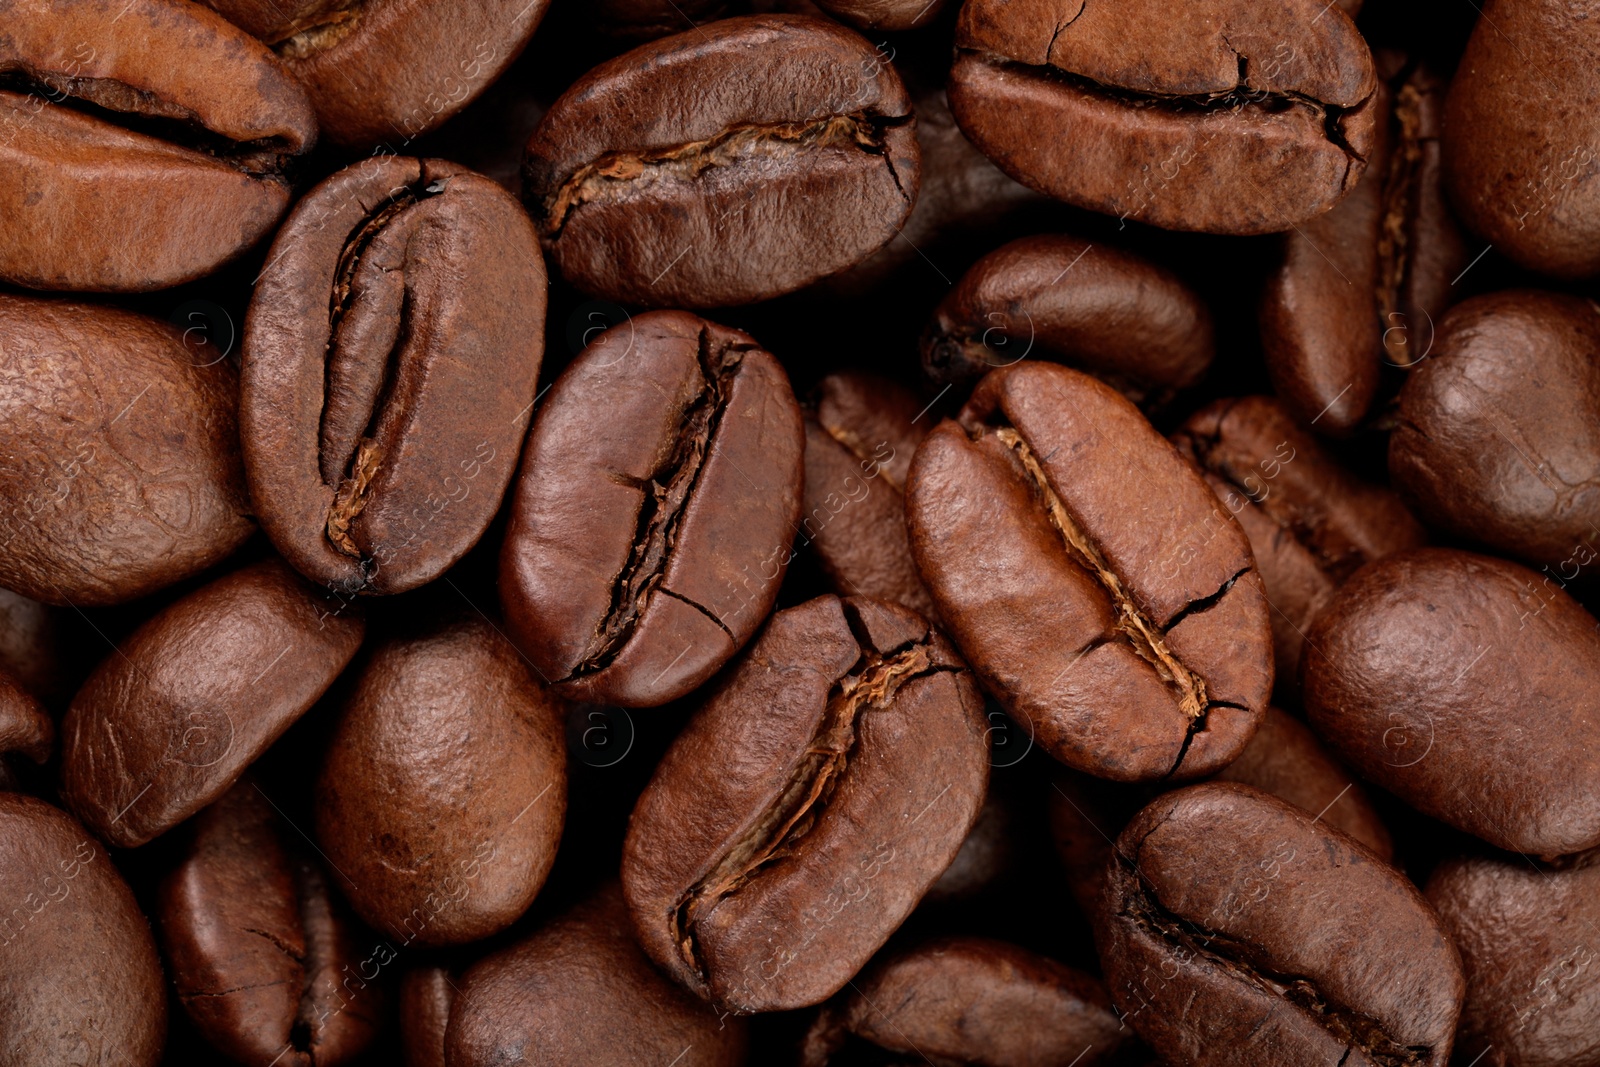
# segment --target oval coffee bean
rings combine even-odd
[[[1600,684],[1600,625],[1552,580],[1513,563],[1455,550],[1422,549],[1371,563],[1345,584],[1309,632],[1303,674],[1306,713],[1313,728],[1356,771],[1420,811],[1505,849],[1549,857],[1600,847],[1600,721],[1591,712]]]
[[[330,877],[314,861],[294,851],[271,801],[248,775],[193,821],[193,836],[179,863],[161,885],[157,914],[164,953],[171,967],[178,999],[199,1032],[232,1060],[253,1067],[334,1067],[359,1055],[377,1036],[384,994],[368,980],[394,956],[394,948],[360,933],[329,885]]]
[[[1413,370],[1400,395],[1399,422],[1389,442],[1389,471],[1395,483],[1426,522],[1542,567],[1560,584],[1589,573],[1600,551],[1600,303],[1575,297],[1530,291],[1510,291],[1467,300],[1442,320],[1433,357]]]
[[[252,530],[235,443],[236,374],[217,351],[204,343],[190,348],[175,326],[114,308],[0,295],[0,456],[0,493],[10,505],[0,510],[0,585],[47,604],[114,604],[150,593],[219,562],[240,545]]]
[[[453,1067],[494,1067],[509,1063],[581,1063],[589,1067],[636,1067],[641,1063],[670,1064],[674,1067],[734,1067],[745,1062],[748,1029],[742,1019],[721,1015],[666,980],[651,966],[630,935],[623,897],[613,884],[536,933],[478,962],[459,980],[446,1037],[446,1062]]]
[[[445,1052],[446,1029],[460,976],[443,966],[425,965],[411,968],[403,976],[400,985],[398,1019],[405,1067],[446,1067]]]
[[[263,528],[286,559],[308,577],[344,592],[396,593],[434,579],[474,546],[498,508],[530,418],[543,347],[546,279],[532,226],[513,198],[490,180],[446,162],[377,156],[333,175],[300,201],[278,234],[253,295],[244,334],[240,420],[245,467]]]
[[[74,682],[70,670],[63,617],[53,608],[5,589],[0,589],[0,670],[8,671],[24,689],[52,708],[62,705],[70,698]]]
[[[1123,1017],[1170,1067],[1281,1067],[1286,1064],[1344,1064],[1348,1067],[1445,1067],[1464,993],[1460,958],[1432,910],[1406,879],[1340,832],[1322,826],[1309,814],[1247,786],[1208,783],[1168,793],[1145,808],[1120,835],[1096,935],[1108,987]]]
[[[169,606],[138,628],[94,672],[76,696],[62,723],[62,798],[103,840],[120,847],[136,847],[163,833],[219,798],[276,739],[315,703],[357,651],[365,629],[357,605],[322,597],[280,561],[270,560],[224,576]]]
[[[803,436],[800,413],[781,365],[749,336],[680,311],[643,314],[598,335],[553,385],[527,442],[501,558],[500,593],[511,636],[558,693],[577,701],[651,707],[684,695],[706,681],[745,643],[771,609],[789,560],[801,499]]]
[[[343,892],[366,922],[404,945],[454,944],[488,937],[517,919],[537,895],[554,860],[566,809],[566,773],[562,709],[535,684],[517,653],[488,622],[476,619],[443,626],[417,639],[393,641],[378,648],[362,669],[328,748],[317,786],[316,836],[331,863],[349,878]]]
[[[1265,7],[1234,0],[1199,0],[1176,18],[1161,0],[1088,5],[1079,0],[970,0],[961,9],[949,89],[952,110],[969,138],[1007,173],[1029,186],[1080,207],[1173,229],[1235,234],[1275,233],[1326,211],[1354,187],[1372,147],[1376,77],[1370,51],[1348,16],[1319,0],[1291,0]]]
[[[973,384],[989,370],[1032,358],[1068,364],[1104,380],[1137,404],[1158,408],[1177,391],[1196,384],[1210,365],[1215,351],[1211,316],[1204,302],[1172,273],[1130,253],[1067,236],[1045,235],[1012,241],[979,260],[941,302],[921,341],[923,369],[937,383]]]
[[[982,704],[970,675],[944,639],[906,610],[870,599],[824,596],[774,615],[749,651],[702,704],[668,751],[634,809],[622,860],[623,883],[642,948],[668,975],[721,1008],[741,1013],[780,1010],[817,1004],[841,989],[887,939],[955,857],[983,802],[989,770]]]
[[[0,279],[36,288],[109,291],[155,290],[200,277],[253,246],[280,219],[290,200],[286,168],[316,140],[316,122],[306,92],[267,48],[210,11],[182,0],[135,0],[115,5],[94,0],[3,0],[0,4],[0,79],[0,174]]]
[[[55,737],[55,724],[37,700],[4,668],[0,668],[0,757],[15,752],[37,764],[44,764],[52,753]]]
[[[0,1067],[69,1067],[87,1063],[153,1067],[160,1061],[166,1026],[166,992],[154,940],[133,896],[104,849],[70,816],[32,797],[0,792],[0,897],[7,909],[0,921]]]
[[[1271,640],[1265,600],[1245,534],[1195,472],[1125,398],[1094,378],[1055,364],[1030,361],[989,373],[955,421],[943,421],[916,452],[908,482],[907,515],[913,553],[943,621],[991,695],[1054,757],[1088,773],[1124,781],[1195,777],[1215,771],[1236,757],[1256,727],[1272,684]]]
[[[523,195],[547,248],[569,282],[591,295],[627,303],[700,308],[750,303],[789,292],[859,262],[892,238],[911,210],[918,186],[919,160],[909,99],[892,65],[865,40],[825,19],[775,14],[722,20],[642,46],[587,73],[550,108],[527,146]]]
[[[1559,277],[1578,278],[1600,275],[1600,25],[1590,4],[1563,0],[1496,0],[1483,7],[1451,87],[1444,115],[1445,172],[1454,204],[1470,228],[1520,265]]]

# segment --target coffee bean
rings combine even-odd
[[[62,621],[55,609],[0,588],[0,669],[10,673],[23,688],[52,708],[62,705],[70,698],[73,682],[69,675]]]
[[[144,595],[214,565],[235,550],[252,532],[235,443],[236,374],[229,364],[197,358],[170,324],[114,308],[0,295],[0,456],[0,493],[12,505],[0,510],[0,585],[44,603],[84,605],[118,603]]]
[[[817,1004],[842,988],[894,931],[954,857],[978,815],[988,776],[981,702],[970,676],[948,644],[913,614],[880,601],[825,596],[776,614],[750,649],[698,709],[660,764],[632,814],[622,862],[623,883],[641,946],[671,977],[721,1008],[738,1012],[779,1010]]]
[[[453,1067],[485,1067],[508,1063],[581,1063],[595,1067],[637,1067],[641,1062],[671,1064],[675,1067],[733,1067],[744,1062],[748,1039],[745,1021],[717,1012],[667,981],[653,968],[630,936],[623,896],[612,883],[554,923],[473,965],[459,981],[446,1036],[446,1061]]]
[[[1575,297],[1530,291],[1508,291],[1467,300],[1442,320],[1433,356],[1414,370],[1400,396],[1399,423],[1389,443],[1389,471],[1397,486],[1426,522],[1541,567],[1559,584],[1591,575],[1600,552],[1600,304]]]
[[[55,728],[54,722],[35,698],[24,689],[19,680],[0,667],[0,756],[17,753],[37,764],[44,764],[48,759],[54,746]]]
[[[527,442],[501,559],[500,592],[511,636],[558,693],[578,701],[651,707],[684,695],[708,679],[751,637],[773,604],[789,559],[801,498],[803,440],[800,413],[781,365],[749,336],[679,311],[644,314],[595,337],[552,387]]]
[[[1211,315],[1202,300],[1170,272],[1132,254],[1065,235],[1028,237],[1013,241],[979,260],[941,302],[920,343],[924,372],[936,382],[971,386],[989,370],[1032,358],[1064,363],[1097,376],[1139,404],[1160,408],[1178,391],[1196,384],[1212,363],[1214,345]]]
[[[65,1067],[93,1062],[153,1067],[160,1061],[166,1028],[166,995],[154,940],[129,888],[112,865],[106,851],[70,816],[33,797],[0,792],[0,898],[6,908],[0,927],[0,1067]]]
[[[356,604],[322,596],[278,560],[270,560],[221,577],[161,611],[125,639],[84,684],[62,722],[62,797],[99,837],[118,847],[135,847],[163,833],[219,798],[278,737],[315,703],[357,651],[365,628]]]
[[[1413,807],[1499,847],[1544,856],[1566,855],[1600,845],[1600,722],[1589,712],[1600,681],[1600,634],[1595,620],[1552,581],[1516,564],[1456,550],[1424,549],[1388,557],[1362,569],[1338,592],[1309,633],[1303,671],[1306,711],[1312,727],[1352,768]]]
[[[1123,396],[1087,375],[1052,363],[1028,362],[989,373],[959,416],[935,428],[914,457],[906,496],[912,551],[943,621],[991,695],[1056,758],[1082,771],[1123,781],[1188,778],[1214,772],[1239,754],[1262,714],[1273,681],[1268,609],[1244,533],[1194,471]]]
[[[446,1067],[445,1052],[446,1030],[459,976],[443,966],[426,965],[411,968],[402,976],[397,1013],[402,1042],[403,1061],[406,1067]]]
[[[542,886],[554,859],[566,809],[566,769],[561,708],[535,684],[517,653],[487,622],[476,619],[444,626],[417,639],[394,641],[379,647],[361,670],[329,747],[317,786],[317,839],[332,863],[350,879],[344,890],[361,917],[402,944],[441,945],[481,939],[507,926],[524,912]]]
[[[1285,802],[1244,786],[1210,782],[1169,793],[1148,806],[1118,837],[1116,857],[1107,870],[1108,899],[1095,933],[1109,989],[1124,1019],[1172,1067],[1225,1063],[1242,1067],[1312,1063],[1442,1067],[1449,1062],[1453,1032],[1464,994],[1460,958],[1431,908],[1404,878],[1351,839]]]
[[[0,16],[8,31],[0,39],[0,173],[0,279],[36,288],[112,291],[159,289],[203,276],[257,243],[281,217],[291,196],[285,170],[316,140],[316,123],[307,94],[268,49],[208,10],[177,0],[135,0],[115,5],[94,0],[4,0]]]
[[[816,6],[827,14],[863,31],[905,31],[927,25],[940,15],[946,0],[816,0]]]
[[[949,79],[950,105],[967,136],[1006,172],[1025,184],[1074,205],[1167,228],[1232,234],[1275,233],[1326,211],[1354,187],[1372,147],[1376,79],[1369,49],[1347,16],[1322,0],[1293,0],[1268,8],[1233,0],[1203,0],[1177,18],[1158,0],[1089,6],[1078,0],[969,0],[956,28],[956,60]]]
[[[360,930],[329,886],[332,877],[314,861],[288,845],[294,835],[283,827],[271,801],[248,776],[193,820],[192,838],[181,859],[162,884],[157,913],[164,953],[171,967],[178,999],[200,1034],[231,1059],[251,1067],[333,1067],[353,1059],[371,1043],[382,1021],[385,995],[373,979],[393,957],[393,947]]]
[[[318,186],[293,211],[275,241],[251,302],[244,341],[240,417],[242,446],[252,494],[264,529],[285,558],[308,577],[343,592],[400,593],[437,577],[476,543],[499,506],[532,411],[542,348],[546,296],[542,262],[530,223],[512,198],[489,180],[442,161],[378,157],[345,169]]]
[[[800,16],[751,16],[723,20],[642,46],[587,73],[553,104],[528,144],[523,195],[547,248],[568,281],[590,294],[622,302],[700,308],[748,303],[789,292],[859,262],[893,237],[909,213],[917,191],[919,159],[909,99],[889,60],[857,35],[825,20]]]

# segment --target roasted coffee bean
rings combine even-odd
[[[815,0],[817,7],[827,14],[861,30],[869,32],[890,31],[904,31],[927,25],[939,16],[945,5],[945,0]]]
[[[1286,1064],[1345,1064],[1351,1067],[1444,1067],[1464,994],[1460,958],[1432,910],[1407,880],[1346,836],[1281,800],[1241,785],[1210,783],[1171,792],[1146,807],[1120,835],[1096,935],[1108,987],[1124,1019],[1171,1066],[1281,1067]]]
[[[445,1050],[446,1030],[459,976],[442,966],[428,965],[410,968],[402,977],[399,994],[398,1019],[405,1067],[446,1067]]]
[[[125,5],[89,0],[2,0],[0,12],[0,174],[0,279],[36,288],[133,292],[163,288],[202,276],[255,244],[281,217],[291,198],[285,168],[316,139],[316,123],[307,94],[268,49],[213,13],[183,0],[130,0]]]
[[[804,441],[800,413],[781,365],[749,336],[679,311],[642,314],[596,336],[551,388],[526,447],[501,558],[500,592],[511,636],[558,693],[576,700],[631,706],[655,706],[689,693],[715,673],[751,636],[771,609],[787,566],[800,507]]]
[[[1196,463],[1213,491],[1246,532],[1270,605],[1278,692],[1295,694],[1305,634],[1337,587],[1366,562],[1427,543],[1426,533],[1392,491],[1357,478],[1324,449],[1312,435],[1299,427],[1284,404],[1266,396],[1217,401],[1196,413],[1171,437],[1178,449]]]
[[[1559,584],[1592,574],[1600,549],[1600,304],[1576,297],[1530,291],[1511,291],[1474,298],[1454,309],[1442,320],[1433,356],[1414,370],[1400,395],[1399,422],[1389,442],[1389,471],[1399,489],[1427,523],[1542,567]]]
[[[303,574],[342,592],[396,593],[434,579],[474,545],[499,507],[531,414],[542,351],[546,278],[532,226],[513,198],[488,179],[441,161],[377,157],[338,172],[300,201],[280,232],[253,295],[244,338],[240,424],[247,475],[262,526],[282,554]]]
[[[406,944],[441,945],[481,939],[506,927],[524,912],[543,884],[559,843],[566,807],[566,763],[562,727],[565,711],[536,685],[516,651],[488,622],[477,619],[445,625],[425,636],[382,645],[364,665],[331,742],[317,786],[317,840],[332,863],[350,879],[343,891],[366,922]]]
[[[166,1026],[166,998],[160,963],[148,924],[105,851],[74,819],[38,799],[0,792],[0,897],[7,909],[0,921],[0,1067],[70,1067],[84,1063],[153,1067],[160,1061]]]
[[[1409,65],[1396,53],[1380,53],[1376,60],[1383,76],[1372,105],[1377,129],[1367,168],[1353,192],[1333,209],[1284,234],[1281,264],[1269,279],[1260,312],[1262,339],[1274,388],[1299,421],[1331,436],[1348,432],[1366,417],[1379,389],[1382,365],[1406,367],[1429,355],[1437,322],[1451,298],[1451,284],[1469,263],[1464,239],[1445,202],[1438,140],[1445,85],[1426,67]]]
[[[913,393],[891,380],[856,372],[830,375],[819,384],[815,410],[806,416],[804,499],[799,528],[798,548],[812,547],[833,590],[843,596],[862,595],[897,603],[931,619],[935,617],[932,602],[918,575],[906,538],[903,490],[912,455],[933,422],[921,417],[924,405]]]
[[[70,697],[73,685],[65,652],[65,638],[60,617],[55,609],[5,589],[0,589],[0,671],[9,672],[24,689],[52,708],[62,704]]]
[[[1444,115],[1444,156],[1448,188],[1465,223],[1503,253],[1524,266],[1559,277],[1576,278],[1600,274],[1600,25],[1590,4],[1556,0],[1492,0],[1484,5],[1452,85]]]
[[[0,510],[0,585],[44,603],[81,605],[118,603],[147,594],[218,563],[242,543],[252,530],[235,442],[236,373],[217,350],[202,342],[190,348],[175,326],[114,308],[0,295],[0,457],[0,493],[10,505]]]
[[[309,90],[324,137],[348,149],[363,149],[377,145],[391,154],[458,113],[509,67],[527,43],[548,8],[548,0],[476,0],[472,3],[404,0],[202,0],[267,43]]]
[[[715,307],[758,301],[797,289],[863,260],[892,237],[910,212],[917,191],[919,157],[909,99],[888,59],[855,34],[822,18],[776,15],[730,18],[642,46],[589,72],[555,102],[528,144],[523,195],[543,240],[568,281],[593,296],[650,306]]]
[[[1007,173],[1029,186],[1078,206],[1167,228],[1233,234],[1278,232],[1327,210],[1353,188],[1362,173],[1373,140],[1375,72],[1367,45],[1346,14],[1319,0],[1286,0],[1269,8],[1234,0],[1199,0],[1176,19],[1161,0],[1140,0],[1089,7],[1080,0],[968,0],[956,28],[957,55],[948,86],[952,110],[969,138]]]
[[[1424,549],[1388,557],[1362,569],[1337,593],[1308,635],[1303,671],[1306,712],[1313,728],[1352,768],[1417,809],[1504,849],[1550,857],[1600,847],[1600,721],[1592,713],[1594,693],[1600,690],[1600,625],[1554,582],[1517,564],[1456,550]]]
[[[673,1067],[736,1067],[744,1062],[748,1039],[745,1021],[716,1011],[664,979],[650,964],[629,934],[626,908],[619,890],[610,884],[596,896],[534,934],[472,966],[459,981],[446,1038],[446,1062],[453,1067],[488,1067],[511,1063],[581,1063],[591,1067],[635,1067],[642,1063],[671,1063]]]
[[[642,948],[669,975],[722,1009],[740,1012],[781,1010],[819,1003],[842,988],[894,931],[954,858],[983,801],[989,771],[981,700],[970,675],[946,641],[906,610],[870,599],[825,596],[775,614],[748,652],[709,695],[668,751],[632,813],[622,864],[623,883]]]
[[[36,699],[23,688],[19,681],[4,669],[0,667],[0,758],[12,753],[17,753],[37,764],[44,764],[52,753],[55,737],[55,724]]]
[[[1099,377],[1138,404],[1156,408],[1203,377],[1215,354],[1211,315],[1199,297],[1170,272],[1132,254],[1065,235],[1029,237],[1013,241],[979,260],[944,298],[920,341],[924,371],[936,382],[970,386],[991,369],[1030,358],[1065,363]]]
[[[589,6],[588,18],[600,32],[616,38],[639,41],[651,40],[692,29],[701,24],[723,17],[730,5],[726,0],[594,0]]]
[[[827,1067],[831,1046],[841,1047],[852,1036],[889,1051],[918,1057],[930,1064],[981,1064],[987,1067],[1052,1067],[1067,1064],[1088,1067],[1114,1062],[1131,1035],[1114,1014],[1103,984],[1091,976],[1011,944],[978,937],[945,937],[876,959],[838,1004],[829,1006],[808,1035],[802,1067]]]
[[[334,876],[288,845],[297,836],[283,824],[270,799],[248,775],[193,821],[192,836],[180,861],[161,885],[157,915],[162,944],[180,1003],[200,1033],[233,1061],[253,1067],[334,1067],[359,1055],[372,1041],[382,1020],[384,989],[372,979],[395,956],[395,947],[359,930],[329,885]]]
[[[96,670],[76,696],[62,723],[62,798],[101,839],[123,848],[144,844],[213,802],[326,691],[360,646],[364,628],[358,604],[322,596],[280,561],[270,560],[222,577],[164,609],[136,630]]]
[[[1239,755],[1263,712],[1273,679],[1267,605],[1245,535],[1196,472],[1126,399],[1092,377],[1055,364],[1030,361],[989,373],[958,417],[937,427],[915,454],[908,482],[907,515],[913,554],[944,623],[990,693],[1052,756],[1082,771],[1122,781],[1192,778],[1215,771]]]
[[[1457,1058],[1491,1067],[1595,1067],[1600,1064],[1600,969],[1600,867],[1591,853],[1572,863],[1554,867],[1532,866],[1523,858],[1459,858],[1440,865],[1428,881],[1426,894],[1463,958],[1467,990],[1457,1037]]]

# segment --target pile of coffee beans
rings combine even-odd
[[[1595,0],[529,0],[0,0],[0,1067],[506,1067],[1600,1067],[1600,293],[1600,3]]]

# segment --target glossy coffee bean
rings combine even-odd
[[[912,551],[943,621],[990,694],[1055,758],[1088,773],[1124,781],[1191,778],[1217,770],[1238,755],[1259,721],[1273,680],[1266,602],[1246,537],[1196,472],[1127,400],[1094,378],[1055,364],[1029,361],[990,373],[955,421],[947,420],[931,433],[914,458],[906,496]]]
[[[242,543],[252,530],[235,443],[236,373],[209,344],[188,345],[179,330],[169,324],[118,309],[0,294],[0,456],[0,492],[9,504],[0,511],[0,585],[44,603],[85,605],[117,603],[145,595],[219,562]]]
[[[1397,487],[1425,520],[1443,530],[1525,560],[1563,583],[1593,572],[1600,547],[1600,304],[1576,297],[1522,290],[1477,297],[1462,304],[1442,320],[1433,356],[1414,370],[1400,396],[1399,423],[1389,443],[1389,471]]]
[[[487,1067],[509,1063],[582,1063],[591,1067],[628,1067],[657,1062],[675,1067],[734,1067],[745,1062],[747,1032],[744,1020],[719,1013],[659,975],[631,938],[622,893],[612,884],[556,921],[472,966],[459,980],[446,1037],[446,1062],[452,1067]]]
[[[1248,787],[1216,782],[1171,792],[1146,807],[1118,837],[1116,858],[1107,869],[1108,899],[1095,935],[1112,997],[1124,1018],[1170,1067],[1201,1065],[1280,1067],[1284,1064],[1408,1065],[1445,1067],[1464,993],[1460,958],[1432,909],[1403,877],[1349,838],[1295,807]]]
[[[270,799],[249,775],[193,820],[191,839],[178,864],[160,886],[157,920],[178,1000],[199,1032],[233,1061],[253,1067],[335,1067],[356,1057],[371,1043],[382,1021],[385,993],[372,980],[394,956],[394,947],[359,930],[331,884],[337,878],[290,844],[300,838],[280,817]]]
[[[0,279],[35,288],[110,291],[156,290],[202,276],[257,243],[281,217],[291,197],[286,171],[316,140],[316,123],[306,92],[268,49],[213,13],[183,0],[137,0],[115,5],[94,0],[7,0],[0,4],[0,85],[0,252]]]
[[[1206,304],[1172,273],[1128,252],[1062,235],[1021,238],[981,258],[943,299],[920,342],[924,372],[937,383],[972,384],[990,370],[1031,358],[1067,364],[1102,379],[1137,403],[1155,408],[1202,378],[1214,357],[1213,326]]]
[[[962,9],[955,36],[957,52],[949,83],[952,110],[970,139],[1016,180],[1077,206],[1166,228],[1233,234],[1274,233],[1325,211],[1355,187],[1371,148],[1374,120],[1370,104],[1377,84],[1370,51],[1346,14],[1319,0],[1295,0],[1267,7],[1230,0],[1209,0],[1188,6],[1180,19],[1158,0],[1088,6],[1075,0],[970,0]]]
[[[1426,533],[1392,491],[1357,478],[1295,421],[1285,403],[1259,396],[1217,401],[1193,415],[1171,436],[1176,447],[1199,467],[1209,486],[1246,532],[1269,602],[1278,692],[1295,694],[1305,634],[1338,586],[1366,562],[1426,543]]]
[[[1600,626],[1555,582],[1513,563],[1456,550],[1424,549],[1385,558],[1362,569],[1339,591],[1308,635],[1303,672],[1306,713],[1313,728],[1356,771],[1417,809],[1502,848],[1544,856],[1564,855],[1600,846],[1600,794],[1593,787],[1600,770],[1600,724],[1591,711],[1600,683]]]
[[[360,672],[328,749],[317,786],[316,833],[323,852],[350,880],[343,890],[363,919],[403,944],[437,945],[479,940],[506,927],[524,912],[545,881],[559,843],[566,807],[566,756],[562,738],[563,709],[535,684],[519,655],[490,624],[477,619],[446,625],[420,638],[390,642],[378,648]]]
[[[105,849],[68,815],[33,797],[0,792],[0,895],[8,909],[0,920],[0,1067],[69,1067],[88,1063],[154,1067],[160,1060],[166,1028],[166,994],[154,940],[129,888],[113,866]]]
[[[500,592],[510,636],[561,695],[577,700],[629,706],[655,706],[687,694],[714,674],[751,636],[770,610],[789,561],[801,499],[803,436],[800,413],[781,365],[749,336],[680,311],[641,314],[597,336],[551,387],[526,446],[501,557]]]
[[[976,686],[948,643],[906,610],[870,599],[824,596],[774,615],[758,639],[704,701],[667,753],[633,811],[623,855],[622,880],[641,947],[672,978],[723,1009],[741,1012],[782,1010],[819,1003],[842,988],[894,931],[954,857],[978,815],[988,776],[985,724]]]
[[[77,694],[62,723],[62,797],[99,837],[118,847],[136,847],[165,832],[219,798],[262,753],[320,697],[354,655],[365,631],[358,605],[323,596],[281,562],[273,559],[229,574],[179,600],[143,624],[98,667]]]
[[[530,223],[513,198],[490,180],[441,161],[378,157],[339,171],[300,201],[279,233],[253,295],[244,338],[240,417],[242,447],[252,495],[264,529],[285,558],[308,577],[344,592],[399,593],[435,578],[471,548],[497,511],[531,415],[541,357],[546,295],[542,261]]]
[[[528,144],[523,195],[548,250],[568,281],[590,295],[630,303],[699,308],[746,303],[781,295],[853,265],[887,242],[906,219],[917,193],[919,158],[908,96],[892,66],[867,41],[834,23],[812,17],[775,15],[725,19],[642,46],[587,73],[553,104]]]
[[[401,979],[397,1013],[405,1067],[446,1067],[445,1038],[450,1013],[460,976],[445,967],[434,965],[422,965],[407,970]]]
[[[1558,0],[1500,1],[1485,4],[1462,59],[1445,108],[1444,159],[1451,198],[1467,225],[1520,265],[1562,278],[1579,278],[1600,274],[1600,61],[1600,28],[1589,5]]]

